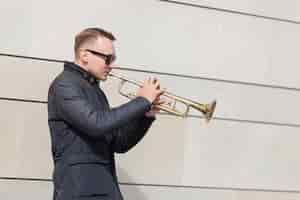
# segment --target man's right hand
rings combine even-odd
[[[161,96],[164,92],[164,90],[160,89],[160,85],[159,81],[155,78],[148,78],[143,84],[143,86],[138,90],[137,95],[145,98],[150,102],[152,103]]]

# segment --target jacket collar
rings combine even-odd
[[[65,62],[64,65],[64,69],[70,71],[77,73],[83,78],[89,82],[89,83],[94,84],[99,84],[99,80],[97,80],[97,78],[89,72],[84,69],[75,63],[73,62]]]

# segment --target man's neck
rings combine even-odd
[[[82,63],[80,61],[76,60],[75,59],[74,63],[86,71],[89,72],[88,68]]]

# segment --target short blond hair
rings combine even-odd
[[[82,45],[87,43],[96,41],[98,38],[99,37],[104,37],[110,39],[111,41],[115,41],[116,39],[113,34],[103,29],[99,28],[87,28],[82,31],[75,36],[75,40],[74,49],[75,57],[78,58],[79,54],[79,50],[82,46]]]

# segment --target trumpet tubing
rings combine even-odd
[[[163,95],[162,94],[163,98],[166,98],[170,100],[160,105],[156,105],[158,108],[168,113],[178,116],[182,117],[186,117],[188,115],[190,108],[192,108],[199,111],[203,114],[206,121],[206,123],[210,121],[214,113],[216,105],[216,101],[215,100],[212,102],[208,104],[202,104],[198,102],[182,97],[176,95],[169,92],[165,91]],[[142,83],[140,82],[128,79],[119,75],[113,74],[115,73],[110,73],[109,76],[115,77],[121,81],[119,85],[119,86],[118,90],[121,95],[126,97],[130,99],[132,99],[136,97],[136,93],[127,93],[122,90],[125,84],[125,83],[129,83],[139,87],[142,87]],[[186,107],[184,111],[180,111],[177,107],[177,106],[180,102],[182,104]]]

